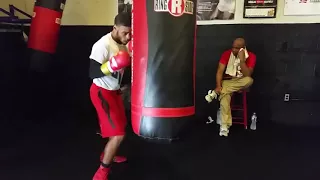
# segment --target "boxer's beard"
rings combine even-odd
[[[120,39],[119,36],[119,32],[118,31],[114,34],[116,35],[112,35],[113,40],[119,44],[123,44]]]
[[[120,39],[119,32],[117,30],[116,36],[114,40],[119,44],[123,44]]]

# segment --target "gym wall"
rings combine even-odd
[[[31,12],[32,12],[32,8],[30,8],[30,4],[31,5],[33,6],[32,4],[27,1],[34,2],[34,0],[5,0],[1,0],[0,3],[0,7],[8,11],[9,9],[9,5],[11,4],[20,9],[26,12]],[[0,12],[0,16],[5,15]],[[18,15],[18,16],[23,17],[23,16]],[[30,11],[28,10],[30,9]]]
[[[105,26],[106,25],[113,25],[113,16],[117,14],[117,10],[118,6],[117,0],[104,0],[98,1],[100,0],[90,2],[85,0],[69,0],[66,4],[62,21],[62,25],[78,25],[82,26],[83,25],[94,26],[101,25]],[[34,0],[0,0],[0,7],[8,11],[9,3],[29,14],[32,15],[34,4]],[[17,15],[21,18],[25,18],[24,16],[18,13]]]
[[[118,5],[117,1],[111,0],[98,0],[94,1],[80,0],[69,0],[66,4],[62,21],[62,25],[77,25],[82,26],[80,25],[93,26],[98,26],[113,25],[114,15],[116,15],[118,11]]]
[[[20,45],[19,39],[19,34],[13,34],[10,40],[8,34],[3,34],[8,43],[1,43],[6,49],[1,48],[2,59],[5,65],[1,72],[7,76],[0,76],[6,79],[8,88],[3,88],[0,94],[3,95],[1,107],[6,108],[1,112],[9,112],[5,116],[11,117],[15,108],[21,108],[14,102],[22,100],[24,109],[28,114],[39,114],[39,120],[43,119],[41,116],[47,113],[52,113],[52,109],[62,108],[67,109],[71,108],[77,111],[86,113],[92,108],[88,92],[90,81],[88,77],[89,57],[92,45],[102,36],[112,30],[113,19],[117,12],[117,0],[90,1],[84,0],[68,0],[65,9],[61,28],[59,41],[54,66],[49,75],[39,74],[32,74],[31,79],[36,79],[36,84],[22,84],[27,82],[26,72],[29,67],[27,63],[23,63],[23,71],[16,68],[15,63],[21,66],[22,62],[28,62],[27,56],[23,57],[26,52],[22,52],[26,45]],[[31,15],[33,14],[34,0],[0,0],[0,7],[8,10],[9,3]],[[25,89],[27,96],[23,96],[23,98],[17,96],[21,87],[30,87]],[[10,74],[19,74],[15,78],[20,83],[14,83],[13,78]],[[29,26],[25,26],[24,29],[27,34],[29,33]],[[38,86],[42,86],[40,90],[35,90]],[[21,18],[25,18],[24,16],[17,14]],[[29,88],[31,92],[26,92]],[[33,110],[38,112],[31,112]]]
[[[0,23],[0,74],[1,89],[0,90],[0,120],[0,127],[7,127],[3,125],[7,123],[12,123],[12,119],[19,113],[16,113],[16,108],[21,108],[19,101],[23,95],[19,94],[19,89],[25,85],[21,78],[21,74],[25,74],[26,64],[24,57],[26,46],[22,36],[21,37],[20,29],[10,28],[8,29],[9,25]],[[9,11],[9,4],[14,4],[19,8],[24,10],[26,7],[24,1],[18,0],[0,0],[0,8]],[[0,17],[5,16],[5,14],[0,11]],[[20,28],[19,26],[16,28]]]
[[[249,117],[253,112],[257,112],[259,123],[272,121],[277,123],[314,126],[319,126],[320,122],[316,119],[320,114],[318,110],[320,95],[316,92],[320,90],[319,78],[320,32],[320,16],[283,16],[283,1],[278,0],[277,19],[243,19],[243,0],[237,0],[235,20],[217,20],[209,22],[201,22],[198,27],[197,48],[197,54],[196,109],[201,121],[205,121],[208,114],[205,110],[207,106],[204,97],[208,90],[215,87],[215,75],[218,61],[223,51],[230,48],[234,38],[241,36],[247,40],[247,47],[257,55],[257,64],[254,74],[255,81],[249,93]],[[63,18],[56,61],[56,70],[51,74],[59,79],[58,95],[53,95],[60,104],[68,105],[76,110],[80,116],[87,112],[91,107],[88,90],[91,82],[88,77],[89,56],[93,43],[105,34],[112,30],[113,19],[117,12],[117,0],[99,0],[94,1],[80,0],[69,0],[66,5]],[[10,3],[32,14],[34,0],[10,0]],[[292,101],[284,102],[284,93],[289,93]],[[215,114],[215,109],[212,109],[212,114]],[[0,2],[1,8],[4,1]],[[93,114],[84,114],[90,116]]]

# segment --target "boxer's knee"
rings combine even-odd
[[[117,135],[119,136],[114,136],[109,139],[115,143],[119,144],[124,140],[125,136],[123,135]]]

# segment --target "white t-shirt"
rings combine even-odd
[[[95,43],[92,48],[91,54],[89,58],[96,61],[101,64],[103,64],[108,61],[111,57],[115,55],[121,50],[129,52],[127,46],[119,44],[115,41],[113,39],[111,36],[111,33],[108,33],[108,34],[104,36]],[[120,86],[124,71],[124,69],[119,70],[119,71],[112,73],[112,75],[102,77],[93,79],[93,83],[98,86],[105,89],[110,90],[116,90],[120,89]]]

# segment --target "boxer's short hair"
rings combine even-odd
[[[116,16],[114,20],[114,24],[117,26],[122,26],[131,27],[131,13],[126,12],[122,12],[117,15]]]

